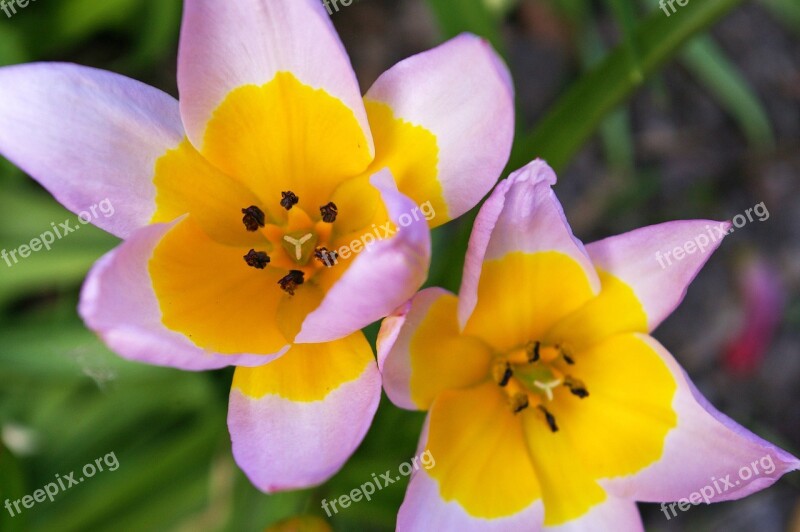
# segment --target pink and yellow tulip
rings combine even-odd
[[[707,230],[708,220],[678,221],[647,227],[584,246],[572,233],[552,189],[557,177],[547,165],[537,160],[500,183],[479,213],[470,242],[459,296],[438,288],[424,289],[383,324],[378,348],[385,389],[394,403],[403,408],[429,411],[419,446],[436,456],[436,468],[418,471],[412,479],[398,517],[398,531],[643,530],[635,501],[666,502],[694,499],[701,492],[714,502],[736,499],[769,486],[785,473],[799,468],[799,460],[744,429],[709,405],[671,354],[649,334],[677,307],[709,253],[694,253],[664,270],[655,259],[655,251],[679,246]],[[737,479],[742,468],[768,463],[746,481]]]
[[[32,64],[0,68],[0,153],[26,171],[74,213],[107,198],[115,207],[115,215],[95,223],[125,241],[95,265],[83,289],[79,310],[87,325],[122,357],[192,371],[237,366],[230,398],[229,424],[235,458],[257,487],[267,492],[319,484],[333,474],[353,452],[368,429],[380,399],[380,378],[372,352],[360,329],[386,315],[413,295],[425,280],[430,257],[429,222],[417,216],[397,233],[348,258],[329,254],[382,226],[397,227],[402,216],[427,203],[436,211],[430,225],[440,225],[472,208],[493,186],[507,160],[513,134],[513,93],[507,69],[485,41],[465,34],[434,49],[400,62],[381,76],[363,97],[344,48],[319,0],[186,0],[179,52],[178,81],[180,101],[156,89],[115,74],[69,64]]]

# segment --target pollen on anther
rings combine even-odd
[[[330,251],[324,247],[317,247],[314,252],[314,256],[316,260],[324,264],[328,268],[332,267],[337,264],[339,254],[335,251]]]
[[[554,416],[542,405],[537,406],[543,412],[546,421],[551,431],[555,433],[559,430]]]
[[[250,266],[257,269],[265,269],[270,262],[270,258],[266,252],[258,251],[251,249],[248,254],[243,257],[246,263]]]
[[[298,203],[299,199],[297,195],[290,191],[282,191],[282,198],[280,202],[281,206],[288,211],[292,209],[292,207]]]
[[[247,231],[254,232],[260,228],[265,226],[265,215],[263,211],[256,206],[250,206],[250,207],[242,209],[244,216],[242,220],[247,230]]]
[[[513,395],[510,400],[513,413],[516,414],[527,408],[529,405],[529,400],[527,394],[520,392]]]
[[[293,296],[296,288],[304,283],[304,272],[297,270],[291,270],[288,274],[278,281],[278,283],[282,290]]]
[[[510,380],[513,375],[513,371],[509,363],[505,361],[505,363],[498,364],[493,367],[493,376],[495,381],[499,386],[503,387],[507,386]]]
[[[582,399],[583,399],[589,396],[589,393],[582,381],[573,378],[568,376],[564,379],[564,384],[570,391],[574,395]]]
[[[335,223],[338,213],[338,208],[333,202],[329,202],[329,203],[319,208],[322,218],[323,222],[328,223]]]
[[[537,362],[540,358],[540,347],[541,345],[539,341],[529,343],[526,347],[526,350],[528,355],[528,359],[529,363]]]

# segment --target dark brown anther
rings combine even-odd
[[[565,361],[568,365],[574,365],[575,363],[574,359],[571,358],[568,354],[564,353],[563,356],[563,357]]]
[[[244,213],[243,222],[247,230],[247,231],[254,232],[260,228],[265,226],[265,215],[263,211],[256,206],[251,206],[242,210],[243,215]]]
[[[555,418],[542,404],[537,407],[542,411],[545,416],[546,421],[550,429],[554,433],[559,431]]]
[[[291,210],[291,208],[299,202],[299,197],[290,191],[283,191],[282,194],[282,198],[280,202],[281,206],[287,210]]]
[[[266,252],[258,252],[252,249],[244,257],[245,262],[251,267],[262,270],[270,263],[270,258]]]
[[[533,363],[537,362],[540,358],[540,350],[541,344],[537,341],[535,342],[530,342],[526,347],[528,358],[528,363]]]
[[[321,213],[323,222],[328,223],[334,223],[337,217],[338,213],[338,208],[333,202],[329,202],[329,203],[319,208]]]
[[[282,290],[293,296],[296,288],[304,283],[304,272],[297,270],[292,270],[278,282]]]
[[[516,393],[511,399],[511,404],[513,413],[516,414],[527,408],[529,405],[529,400],[527,394],[523,393]]]
[[[569,389],[572,394],[582,399],[583,399],[589,396],[589,393],[582,381],[573,378],[569,376],[567,376],[564,381],[564,385]]]
[[[503,371],[498,381],[499,386],[504,387],[508,384],[510,380],[513,375],[513,371],[509,363],[506,363]]]
[[[339,254],[335,251],[330,251],[324,247],[316,247],[314,254],[315,259],[323,263],[326,267],[330,268],[337,264]]]

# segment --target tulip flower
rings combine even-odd
[[[437,457],[436,468],[415,472],[399,512],[398,531],[426,530],[643,530],[635,501],[660,502],[669,520],[696,503],[737,499],[769,486],[783,474],[800,466],[797,459],[744,429],[712,407],[696,389],[673,356],[649,334],[675,309],[710,252],[689,254],[666,269],[659,265],[655,252],[681,246],[712,226],[727,228],[729,224],[699,220],[664,223],[585,245],[574,237],[552,189],[557,177],[547,165],[537,160],[500,183],[478,214],[469,247],[459,296],[437,288],[424,289],[383,323],[377,352],[387,394],[401,408],[429,411],[419,445]]]
[[[33,64],[0,68],[0,153],[27,172],[74,213],[106,199],[115,207],[114,217],[94,219],[95,224],[125,241],[93,267],[81,295],[80,315],[117,354],[132,360],[190,370],[237,366],[230,398],[229,426],[235,459],[257,487],[267,492],[316,485],[331,476],[353,452],[368,429],[380,398],[380,380],[374,356],[360,329],[386,315],[413,295],[426,278],[430,255],[430,226],[440,225],[472,208],[493,186],[507,160],[513,135],[513,93],[507,69],[484,40],[464,34],[434,49],[402,61],[382,75],[363,97],[344,48],[319,0],[185,0],[178,64],[179,101],[156,89],[115,74],[68,64]],[[427,205],[436,217],[420,216],[420,205]]]
[[[778,331],[784,313],[786,288],[782,284],[780,271],[758,255],[748,255],[743,259],[737,279],[743,310],[742,322],[733,333],[732,337],[723,350],[723,363],[728,372],[739,377],[751,376],[758,371]]]

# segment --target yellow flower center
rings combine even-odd
[[[312,217],[300,205],[300,198],[291,191],[284,191],[279,204],[289,212],[285,222],[269,221],[264,211],[259,207],[254,205],[242,209],[244,230],[251,232],[261,232],[269,243],[268,250],[251,249],[243,258],[247,266],[261,270],[275,268],[289,271],[278,282],[279,287],[289,294],[294,295],[296,289],[310,279],[321,269],[334,266],[339,262],[336,252],[327,249],[338,213],[338,207],[332,202],[319,207],[319,215]]]
[[[506,353],[495,356],[491,370],[493,379],[506,393],[511,410],[516,414],[528,408],[536,408],[552,432],[558,432],[557,420],[548,408],[548,403],[554,400],[554,389],[564,386],[575,396],[581,399],[588,397],[589,393],[584,383],[570,374],[575,362],[568,347],[556,345],[546,345],[539,341],[531,341]]]

